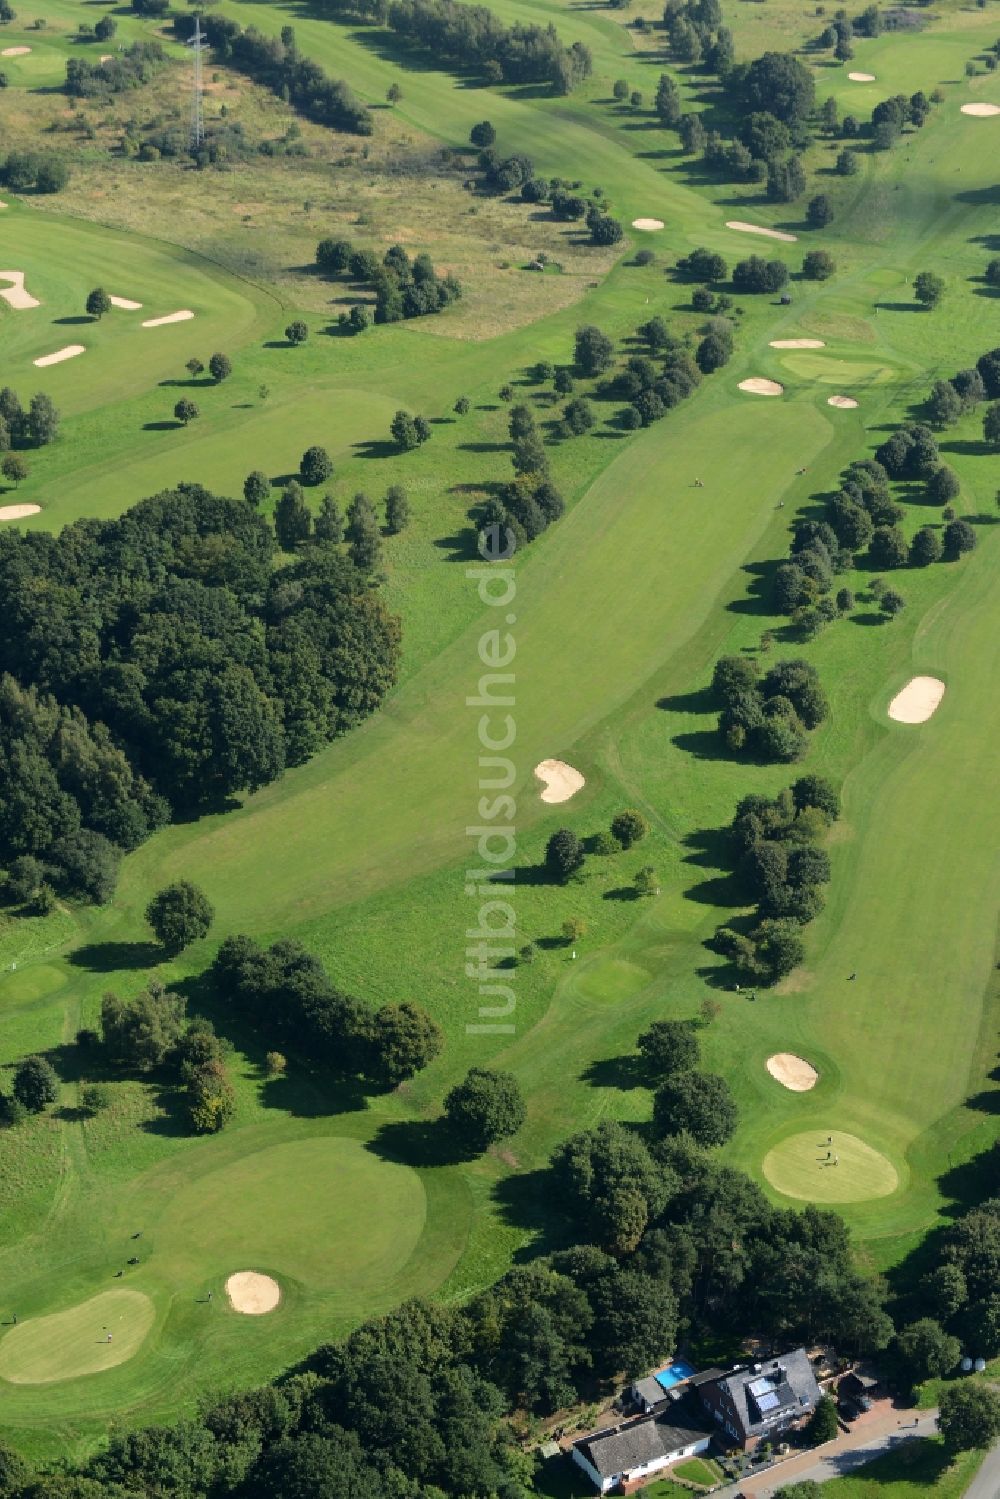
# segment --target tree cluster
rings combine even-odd
[[[391,246],[380,263],[374,252],[356,249],[348,240],[326,238],[317,245],[316,264],[329,274],[347,274],[354,282],[370,285],[375,293],[374,321],[378,323],[389,323],[440,311],[462,296],[461,283],[452,275],[439,276],[428,254],[417,255],[412,261],[401,245]],[[362,331],[370,316],[368,309],[355,307],[345,316],[354,331]],[[363,313],[364,317],[354,317],[354,313]]]
[[[738,262],[734,268],[732,279],[734,289],[739,294],[778,293],[788,283],[789,275],[787,268],[782,261],[776,259],[766,260],[761,255],[753,254],[747,258]]]
[[[788,762],[802,759],[808,744],[808,731],[815,729],[827,717],[829,706],[814,666],[802,659],[785,659],[777,662],[762,677],[757,660],[744,657],[723,657],[715,665],[711,693],[720,711],[718,729],[728,748],[735,752],[747,749],[763,760]]]
[[[134,42],[122,52],[116,52],[104,63],[92,62],[83,57],[73,56],[66,62],[65,92],[75,98],[109,98],[115,94],[125,93],[145,85],[166,65],[167,57],[162,44],[154,39]]]
[[[20,151],[12,151],[0,160],[0,184],[15,192],[21,192],[33,190],[41,194],[54,194],[66,186],[70,175],[70,168],[62,158],[51,154]]]
[[[235,1020],[252,1027],[264,1041],[344,1077],[354,1077],[376,1086],[394,1087],[414,1074],[439,1055],[443,1042],[441,1030],[426,1012],[412,1003],[386,1004],[374,1012],[359,1000],[343,992],[332,983],[322,964],[297,941],[283,940],[264,950],[251,937],[235,936],[224,940],[210,971],[218,992]]]
[[[27,411],[23,406],[18,396],[11,387],[3,387],[0,391],[0,453],[10,450],[44,446],[53,441],[58,434],[60,415],[47,393],[39,392],[31,397]]]
[[[263,786],[374,711],[395,679],[399,649],[399,625],[347,556],[318,545],[281,570],[273,570],[274,538],[269,524],[243,501],[218,498],[198,486],[183,486],[141,502],[114,521],[78,521],[58,534],[6,531],[0,537],[0,673],[0,867],[26,855],[42,863],[45,877],[67,892],[107,901],[121,850],[134,848],[177,809],[195,810],[235,792]]]

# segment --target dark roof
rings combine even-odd
[[[808,1357],[804,1349],[798,1349],[774,1359],[729,1373],[716,1381],[722,1404],[745,1436],[757,1435],[767,1430],[778,1420],[786,1421],[811,1411],[819,1398],[820,1392]]]
[[[649,1405],[654,1405],[664,1402],[667,1398],[667,1393],[653,1375],[634,1381],[633,1387],[638,1395]]]
[[[701,1385],[712,1383],[724,1377],[727,1371],[717,1367],[696,1373],[687,1380],[689,1388],[696,1388]]]
[[[846,1379],[850,1379],[864,1390],[868,1391],[876,1389],[880,1382],[877,1376],[869,1375],[856,1370],[843,1377]]]
[[[592,1434],[580,1439],[574,1444],[603,1477],[610,1477],[667,1456],[709,1435],[711,1431],[694,1405],[681,1408],[675,1406],[667,1413],[646,1418]]]

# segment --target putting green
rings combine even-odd
[[[614,1001],[624,999],[644,988],[650,981],[651,975],[644,967],[624,959],[611,958],[598,961],[589,966],[580,974],[576,987],[577,993],[588,999],[602,1001]]]
[[[341,1291],[346,1298],[381,1289],[403,1269],[419,1242],[428,1210],[421,1178],[408,1167],[380,1159],[356,1140],[322,1137],[268,1147],[200,1176],[179,1191],[161,1220],[156,1237],[156,1252],[170,1259],[176,1278],[199,1285],[207,1265],[225,1267],[227,1274],[249,1266],[274,1273],[282,1282],[294,1278],[311,1287]]]
[[[781,364],[798,377],[830,384],[846,384],[861,382],[868,384],[878,384],[893,378],[894,372],[888,367],[866,360],[844,360],[831,357],[824,357],[822,353],[798,352],[782,357]]]
[[[787,1196],[814,1202],[858,1202],[890,1195],[898,1187],[898,1175],[891,1161],[856,1136],[839,1132],[833,1133],[833,1146],[826,1145],[829,1130],[821,1127],[788,1137],[766,1154],[762,1166],[763,1173],[772,1186]],[[838,1164],[827,1160],[828,1150],[832,1152]]]
[[[24,1321],[9,1330],[0,1343],[0,1378],[15,1384],[49,1384],[99,1372],[124,1362],[134,1355],[150,1331],[155,1318],[154,1303],[143,1293],[132,1289],[116,1288],[99,1294],[74,1307],[41,1318]]]

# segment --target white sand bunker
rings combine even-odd
[[[141,326],[145,328],[157,327],[168,324],[176,323],[192,319],[195,314],[190,310],[180,310],[173,313],[156,318],[143,321]]]
[[[140,310],[143,303],[119,296],[109,295],[109,300],[112,306],[124,310]]]
[[[656,231],[664,228],[664,223],[660,219],[649,217],[641,217],[632,221],[632,227],[642,231]]]
[[[77,356],[85,352],[85,346],[78,344],[70,344],[51,354],[37,358],[32,363],[37,367],[46,367],[60,363]]]
[[[771,341],[769,347],[786,350],[803,349],[816,349],[826,347],[823,340],[808,338],[796,338],[792,339],[778,340]]]
[[[26,55],[30,53],[32,49],[28,46],[14,46],[7,48],[0,52],[0,56],[7,57],[16,57]]]
[[[733,230],[767,237],[786,242],[797,242],[796,235],[742,221],[726,221],[726,227]]]
[[[250,1315],[262,1315],[275,1309],[280,1301],[280,1287],[274,1279],[267,1275],[251,1271],[244,1271],[231,1274],[225,1282],[225,1290],[232,1306],[238,1312]]]
[[[39,301],[27,292],[24,285],[26,275],[21,271],[0,271],[0,282],[6,281],[14,283],[9,287],[0,287],[0,294],[14,309],[25,310],[40,306]]]
[[[752,377],[739,382],[739,389],[747,393],[765,396],[781,396],[784,392],[784,388],[779,382],[759,377]]]
[[[827,404],[838,409],[853,409],[857,408],[859,403],[856,399],[842,395],[833,395],[828,398]]]
[[[112,59],[112,54],[102,54],[99,60],[101,64],[102,64]]]
[[[875,81],[875,75],[865,72],[855,71],[848,74],[848,80],[856,82],[870,82]]]
[[[810,1063],[795,1054],[787,1053],[778,1053],[768,1057],[766,1064],[767,1070],[778,1082],[791,1091],[804,1092],[813,1088],[818,1080],[819,1073]]]
[[[0,507],[0,521],[10,521],[22,519],[40,512],[41,507],[36,504],[25,503],[27,504],[17,504]]]
[[[1000,114],[1000,106],[989,103],[969,103],[961,106],[961,113],[976,117],[991,117]]]
[[[566,763],[555,759],[548,759],[541,762],[535,767],[534,774],[545,786],[539,796],[543,802],[551,804],[564,802],[577,793],[585,784],[584,776]]]
[[[889,717],[895,721],[907,724],[918,724],[927,721],[937,709],[945,693],[945,684],[936,678],[921,675],[913,678],[892,700],[888,709]]]

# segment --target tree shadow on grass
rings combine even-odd
[[[687,714],[706,714],[717,710],[717,706],[713,699],[713,694],[708,686],[688,693],[669,695],[657,700],[656,706],[665,711]]]
[[[386,459],[398,455],[401,450],[396,443],[388,440],[368,440],[353,445],[353,449],[357,456],[366,459]]]
[[[672,742],[681,750],[703,760],[727,760],[733,758],[732,754],[716,729],[687,732],[672,736]]]
[[[69,964],[96,973],[108,973],[154,967],[165,960],[167,953],[158,943],[138,941],[134,942],[105,941],[86,945],[71,952],[68,956]]]
[[[630,1091],[640,1087],[647,1087],[651,1085],[641,1057],[637,1055],[624,1055],[596,1060],[590,1063],[581,1075],[581,1079],[592,1087],[613,1088],[622,1091]]]
[[[849,616],[852,624],[870,627],[886,623],[887,616],[869,611]]]
[[[774,612],[773,597],[775,576],[780,559],[746,564],[741,570],[750,577],[747,595],[730,601],[726,606],[728,612],[746,615],[761,616],[771,616]]]
[[[170,431],[179,429],[185,426],[185,424],[176,419],[148,422],[143,424],[143,430],[150,431]]]
[[[479,559],[478,542],[478,530],[471,526],[444,537],[436,538],[433,543],[436,548],[448,551],[448,561],[468,563]]]
[[[640,899],[640,892],[633,886],[620,886],[604,892],[602,898],[606,900],[624,902],[630,902]]]
[[[551,1170],[547,1166],[530,1171],[513,1173],[503,1178],[494,1185],[491,1195],[507,1225],[532,1232],[532,1240],[515,1253],[515,1261],[523,1263],[579,1242],[579,1231],[568,1218],[553,1210],[553,1183]]]
[[[74,315],[51,320],[54,326],[74,326],[96,322],[97,318],[93,318],[88,315]]]
[[[478,1155],[478,1151],[463,1146],[444,1117],[432,1121],[422,1120],[397,1121],[384,1124],[372,1139],[366,1142],[365,1148],[385,1160],[419,1169],[448,1167],[473,1159]]]

